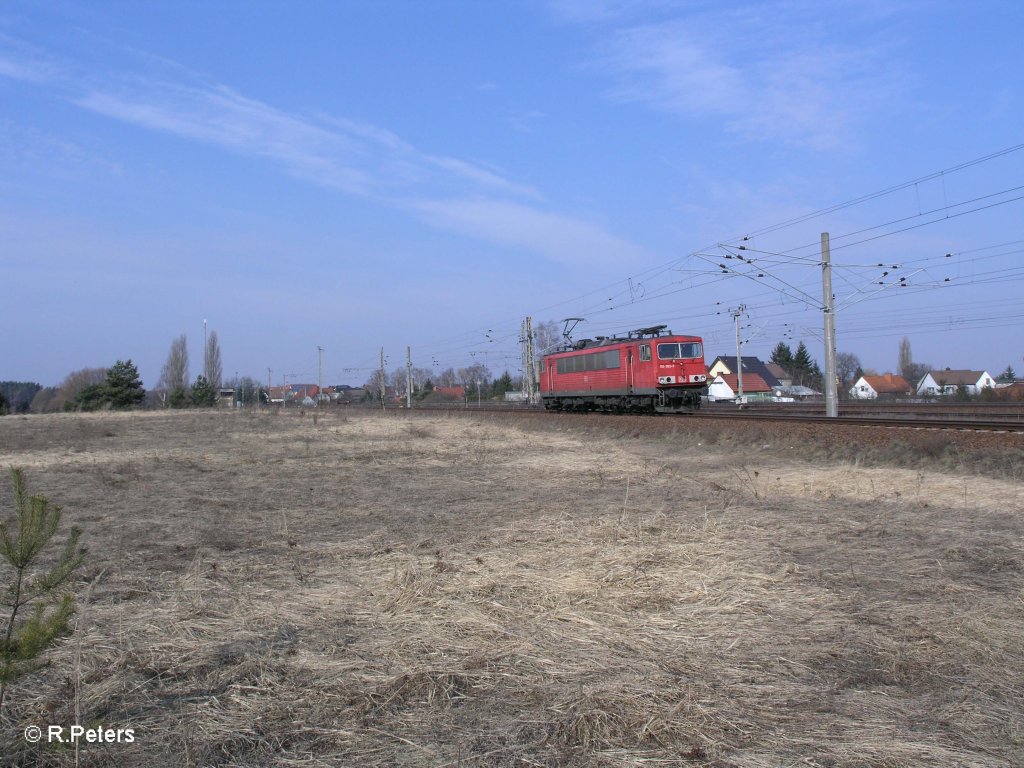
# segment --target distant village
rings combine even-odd
[[[997,380],[986,370],[946,369],[928,371],[914,382],[894,373],[872,374],[863,373],[848,387],[841,387],[840,396],[853,400],[958,398],[963,399],[984,398],[1014,400],[1024,400],[1024,382],[1007,375]],[[736,356],[719,356],[709,366],[709,401],[759,401],[789,402],[821,399],[823,394],[807,386],[794,383],[793,377],[781,366],[772,362],[764,362],[756,357],[741,357],[742,366],[737,366]]]
[[[377,405],[464,403],[492,401],[521,402],[527,399],[522,379],[507,372],[493,379],[485,367],[479,364],[466,369],[442,371],[433,384],[430,370],[413,369],[411,393],[406,392],[406,370],[396,370],[383,379],[389,383],[381,392],[379,373],[362,386],[293,383],[277,386],[261,386],[249,376],[211,386],[202,375],[190,388],[181,377],[177,392],[162,386],[143,391],[141,381],[136,381],[135,405],[148,408],[214,406],[231,408],[258,403],[294,407]],[[847,401],[910,400],[934,400],[1024,401],[1024,380],[1018,380],[1010,366],[995,376],[990,371],[945,368],[930,370],[930,366],[908,362],[900,365],[907,375],[862,371],[854,356],[850,355],[837,369],[839,398]],[[801,344],[795,356],[781,343],[767,363],[756,356],[722,356],[715,357],[708,365],[708,402],[738,403],[822,401],[822,373]],[[0,381],[0,413],[41,413],[72,410],[94,410],[109,406],[100,396],[109,388],[109,370],[97,368],[73,372],[57,387],[45,387],[33,382]]]
[[[882,374],[861,374],[850,386],[841,388],[840,397],[851,400],[960,398],[965,399],[984,398],[1012,400],[1024,400],[1024,381],[998,379],[985,370],[946,369],[925,372],[919,379],[911,381],[900,375],[887,372]],[[822,400],[821,391],[794,381],[794,376],[777,363],[763,361],[755,356],[742,356],[742,366],[737,366],[737,356],[718,356],[708,366],[708,401],[790,402]],[[368,401],[380,401],[380,391],[346,385],[319,386],[314,384],[290,384],[265,389],[270,404],[313,407],[319,404],[351,405]],[[474,399],[477,393],[462,386],[431,387],[429,393],[419,392],[416,399],[434,402],[453,402]],[[400,403],[406,399],[405,389],[387,386],[384,396],[386,402]],[[522,392],[517,387],[498,396],[507,401],[523,400]],[[221,389],[220,403],[232,405],[234,389]],[[481,399],[495,399],[492,392],[484,392]]]

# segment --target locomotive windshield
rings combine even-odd
[[[703,358],[702,344],[698,342],[690,342],[688,343],[663,343],[657,345],[658,355],[659,359],[663,360],[680,359]]]

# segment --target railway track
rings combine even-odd
[[[1024,423],[1024,403],[903,403],[899,402],[885,403],[869,403],[843,402],[839,405],[839,416],[862,415],[872,417],[904,416],[917,418],[993,420],[1019,421]],[[749,412],[824,416],[824,403],[747,403],[742,410]],[[735,403],[709,403],[704,408],[710,412],[729,412],[737,410]]]
[[[771,413],[744,411],[719,411],[707,410],[692,415],[699,419],[708,419],[768,421],[780,422],[819,423],[832,426],[867,426],[889,428],[940,430],[1024,432],[1024,421],[990,419],[982,420],[963,417],[950,419],[913,416],[868,416],[840,415],[835,418],[817,414]]]
[[[825,416],[822,408],[795,410],[788,406],[761,406],[739,409],[734,405],[726,406],[718,405],[682,417],[700,420],[734,420],[786,422],[832,426],[859,426],[927,430],[983,431],[988,432],[1024,432],[1024,419],[1020,410],[1004,413],[987,413],[982,419],[968,413],[946,416],[941,412],[917,412],[909,411],[898,413],[885,412],[887,415],[860,415],[840,412],[840,416],[833,418]],[[415,406],[413,410],[474,413],[489,412],[532,414],[541,415],[549,413],[538,407],[516,405],[459,403],[461,404],[436,404],[428,406]],[[613,414],[606,418],[616,418]]]

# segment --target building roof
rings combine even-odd
[[[766,368],[780,383],[784,380],[792,380],[792,375],[787,372],[781,365],[773,362],[768,362],[764,364]]]
[[[746,372],[746,365],[744,365],[743,382],[743,393],[769,392],[773,389],[759,374]],[[719,376],[734,392],[738,392],[738,387],[737,374],[720,374]]]
[[[434,392],[451,397],[458,398],[463,398],[465,395],[465,387],[434,387]]]
[[[774,389],[778,393],[784,395],[796,397],[809,397],[822,394],[821,393],[809,387],[801,385],[783,385]]]
[[[901,376],[888,373],[881,375],[865,375],[861,378],[878,394],[910,394],[913,390],[913,386],[905,379]]]
[[[931,371],[928,373],[937,384],[948,386],[971,385],[975,385],[987,373],[983,371],[959,370],[943,369],[945,370]]]
[[[758,391],[747,389],[746,382],[748,376],[754,374],[761,378],[763,384],[767,384],[769,389],[781,385],[780,381],[767,367],[763,361],[756,357],[743,355],[742,357],[745,391]],[[729,376],[736,373],[736,356],[728,356],[720,355],[707,367],[713,368],[718,362],[722,362],[730,372]]]

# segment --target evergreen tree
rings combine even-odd
[[[167,398],[167,406],[173,408],[184,408],[188,406],[190,402],[190,392],[184,388],[179,386],[170,391]]]
[[[494,381],[492,385],[492,396],[496,398],[502,398],[506,392],[513,390],[513,383],[510,373],[506,370],[503,374]]]
[[[191,392],[191,402],[194,407],[211,407],[215,404],[216,398],[216,393],[210,383],[201,373],[193,384]]]
[[[22,469],[10,468],[15,501],[15,516],[0,523],[0,563],[5,561],[13,570],[5,590],[4,606],[9,609],[4,636],[0,640],[0,709],[9,683],[40,666],[38,658],[58,637],[66,632],[73,607],[73,594],[59,594],[60,588],[67,583],[84,559],[85,549],[79,545],[80,529],[73,526],[60,556],[44,565],[40,561],[40,555],[55,533],[61,518],[61,508],[41,495],[27,496]],[[33,610],[26,616],[22,615],[31,604]]]
[[[793,357],[790,370],[796,384],[813,387],[820,386],[821,372],[816,362],[810,356],[805,344],[801,341]]]
[[[1006,369],[997,377],[997,380],[1001,382],[1011,383],[1016,380],[1016,374],[1014,370],[1011,365],[1008,365]]]
[[[791,369],[793,365],[793,353],[790,347],[781,340],[776,346],[773,351],[770,358],[771,362],[776,363],[788,372],[792,373]]]
[[[93,411],[101,409],[105,405],[109,403],[108,391],[105,384],[88,384],[79,391],[72,400],[67,401],[64,405],[64,411]]]
[[[4,395],[4,393],[0,390],[0,416],[5,415],[9,412],[9,405],[8,401]]]
[[[43,389],[40,384],[33,382],[1,381],[0,386],[0,401],[6,401],[8,413],[28,413],[33,399],[37,393]],[[0,406],[0,414],[4,413]]]
[[[136,367],[130,359],[126,361],[118,360],[108,371],[105,387],[106,391],[106,398],[114,408],[122,409],[140,405],[145,399],[145,390]]]
[[[793,356],[792,364],[797,370],[809,372],[814,364],[804,343],[801,341],[798,346],[796,352]]]

